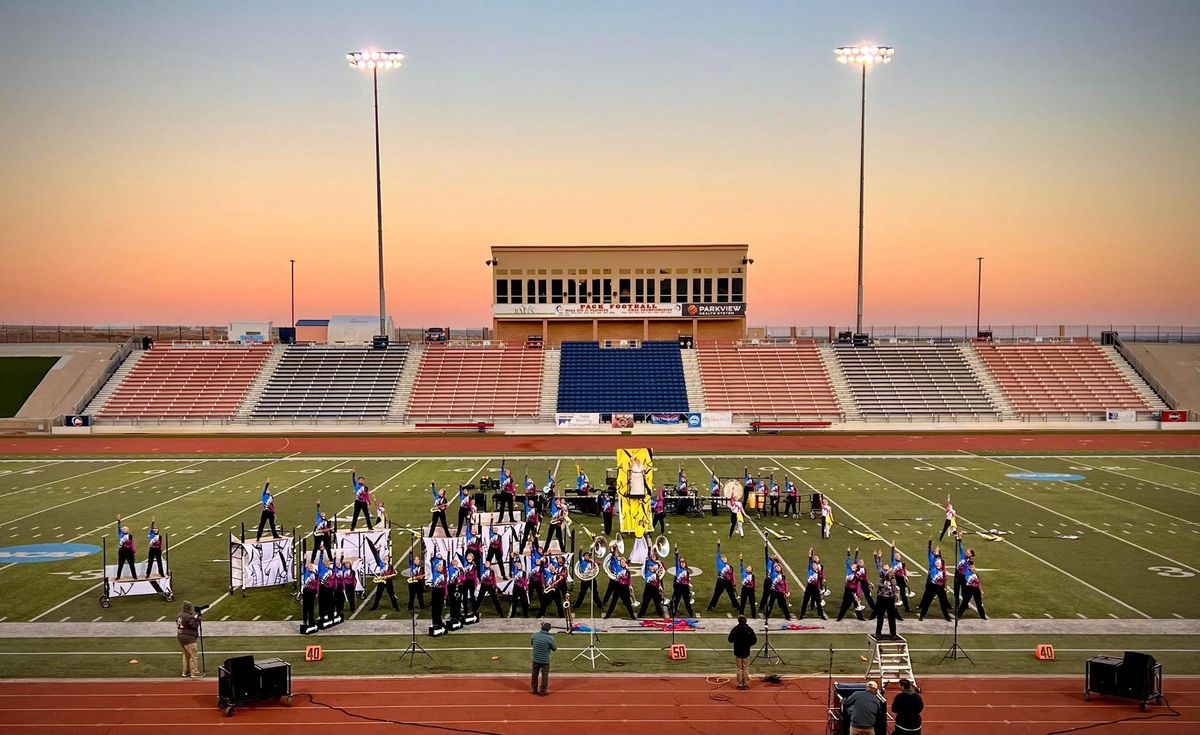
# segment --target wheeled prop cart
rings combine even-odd
[[[290,707],[292,703],[291,664],[277,658],[256,662],[252,655],[227,659],[219,669],[218,680],[218,707],[228,716],[233,716],[237,707],[253,703],[275,700]]]

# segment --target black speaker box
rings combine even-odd
[[[1156,665],[1156,661],[1153,656],[1145,653],[1130,651],[1126,651],[1122,664],[1118,667],[1116,681],[1117,693],[1121,696],[1136,699],[1147,699],[1154,690],[1153,670]]]

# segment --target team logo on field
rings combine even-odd
[[[40,544],[5,547],[0,548],[0,563],[35,563],[54,562],[86,557],[102,551],[99,546],[88,544],[60,544]]]

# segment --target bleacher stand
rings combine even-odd
[[[289,345],[250,414],[253,418],[382,419],[387,415],[408,351],[407,343],[394,343],[386,349],[375,349],[365,346],[313,345]]]
[[[1047,416],[1102,415],[1108,409],[1129,409],[1147,412],[1153,408],[1126,379],[1102,348],[1090,339],[1076,338],[1069,341],[1055,342],[1025,342],[1011,343],[977,342],[975,346],[981,357],[1017,410],[1022,416],[1041,415]]]
[[[764,418],[840,418],[842,414],[831,381],[814,340],[794,341],[758,344],[722,342],[702,342],[696,346],[707,407],[711,411],[724,411]]]
[[[869,346],[835,345],[834,349],[864,419],[888,420],[895,419],[935,421],[949,419],[968,420],[999,419],[998,409],[989,400],[971,369],[952,343],[877,343]]]
[[[678,342],[648,341],[633,347],[603,347],[595,342],[562,342],[558,398],[558,411],[563,412],[596,413],[626,412],[635,414],[684,412],[688,410],[687,392]]]
[[[499,345],[466,346],[427,344],[423,353],[408,405],[408,417],[415,419],[453,419],[532,418],[538,416],[541,396],[544,350],[532,347]]]
[[[163,418],[180,420],[222,418],[233,416],[271,351],[270,344],[198,343],[175,342],[171,343],[156,343],[143,356],[114,392],[97,416],[108,420],[150,418]]]

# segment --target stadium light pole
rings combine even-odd
[[[295,259],[290,259],[290,264],[291,286],[290,290],[291,298],[291,325],[294,330],[295,326]]]
[[[380,70],[399,68],[404,60],[404,54],[397,51],[383,51],[372,50],[346,53],[346,58],[351,68],[370,71],[373,82],[376,184],[377,202],[379,302],[380,336],[387,336],[383,244],[382,204],[380,162],[379,118],[378,97],[378,74]]]
[[[981,295],[982,273],[982,265],[984,258],[981,256],[977,258],[978,267],[977,288],[977,319],[976,338],[979,335],[981,323],[980,317],[981,311]]]
[[[873,65],[890,63],[894,55],[894,48],[870,45],[835,48],[835,54],[838,62],[844,64],[854,64],[860,66],[862,83],[860,129],[860,173],[859,190],[857,308],[856,327],[855,334],[862,333],[863,309],[864,234],[865,144],[865,90],[867,69]]]

